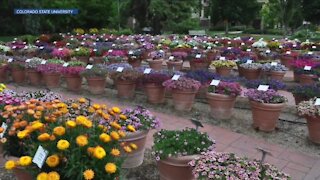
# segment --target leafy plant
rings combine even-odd
[[[211,64],[211,66],[218,68],[221,67],[229,67],[231,68],[236,66],[236,62],[231,60],[215,60],[217,61],[213,61]]]
[[[255,89],[249,89],[245,92],[245,96],[249,98],[249,100],[258,102],[263,103],[274,104],[283,103],[287,101],[287,99],[283,96],[277,93],[275,90],[271,89],[270,89],[266,91],[262,91]]]
[[[108,72],[107,67],[105,65],[101,64],[96,64],[98,65],[92,65],[94,66],[90,69],[86,69],[80,73],[82,76],[87,77],[98,77],[105,78]]]
[[[111,71],[110,73],[110,77],[116,81],[119,80],[124,80],[135,81],[140,77],[141,77],[142,74],[136,70],[134,69],[125,69],[121,72],[115,71]]]
[[[255,80],[248,80],[245,84],[245,85],[247,88],[251,88],[255,89],[259,87],[259,85],[269,85],[269,88],[272,89],[277,90],[281,90],[286,88],[286,84],[281,81],[272,79],[268,80],[270,79],[259,79]]]
[[[231,96],[236,96],[240,95],[242,90],[240,85],[239,83],[231,82],[221,82],[217,85],[219,86],[209,86],[208,91],[210,93],[214,93],[226,95]]]
[[[303,101],[298,104],[297,109],[299,115],[302,116],[311,116],[316,117],[320,116],[320,107],[319,105],[315,105],[315,100],[316,102],[317,97],[314,97],[307,101]]]
[[[190,78],[185,77],[180,77],[178,80],[174,80],[170,79],[162,83],[164,87],[165,85],[166,89],[173,90],[189,90],[196,91],[200,88],[201,84],[200,82]]]

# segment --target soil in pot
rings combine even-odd
[[[106,83],[106,79],[101,77],[86,77],[88,85],[88,86],[90,93],[95,94],[103,94],[105,91]]]
[[[232,116],[233,110],[234,104],[235,106],[236,97],[221,94],[213,93],[207,93],[207,100],[210,106],[211,110],[211,116],[218,119],[230,119]]]
[[[194,102],[195,96],[197,91],[193,90],[184,90],[186,91],[178,90],[172,90],[172,95],[174,106],[175,109],[179,111],[190,111]]]
[[[165,89],[164,87],[160,85],[150,84],[145,84],[144,87],[145,92],[147,96],[148,102],[152,104],[159,104],[164,102],[165,98]]]

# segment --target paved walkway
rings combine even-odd
[[[262,148],[270,152],[272,156],[266,156],[266,162],[270,163],[276,166],[292,176],[294,180],[320,180],[320,158],[303,153],[294,151],[294,150],[275,144],[268,143],[268,142],[241,134],[233,132],[229,130],[208,124],[202,124],[205,126],[199,130],[209,133],[208,134],[216,141],[216,150],[222,152],[232,152],[238,154],[239,156],[243,156],[260,159],[262,154],[255,148]],[[167,114],[157,112],[153,112],[161,121],[163,129],[182,129],[186,127],[195,127],[189,120],[179,117]],[[112,106],[117,105],[111,103],[106,99],[92,97],[91,100],[97,103],[103,103]],[[66,98],[78,98],[82,96],[69,92],[62,92],[62,96]],[[155,129],[148,134],[147,147],[150,149],[153,143],[153,138],[152,136],[155,131]],[[19,90],[36,90],[36,88],[31,88],[22,88]],[[10,85],[9,88],[16,89]]]

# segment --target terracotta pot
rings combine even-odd
[[[214,60],[218,53],[216,52],[208,52],[207,55],[208,60]]]
[[[314,84],[315,82],[314,78],[318,78],[317,77],[316,75],[302,74],[301,74],[299,78],[299,82],[301,85]]]
[[[129,59],[128,62],[131,66],[135,68],[136,67],[140,67],[142,62],[142,60],[140,59]]]
[[[80,57],[76,57],[78,61],[81,61],[85,63],[86,64],[90,63],[89,62],[89,57],[87,56],[78,56]]]
[[[193,180],[195,179],[192,173],[192,168],[187,164],[198,156],[194,155],[192,156],[170,157],[169,157],[163,160],[157,161],[157,164],[160,175],[160,180]]]
[[[193,90],[172,90],[172,95],[174,106],[175,109],[179,111],[189,111],[193,108],[192,107],[195,97],[197,91]]]
[[[216,68],[216,71],[219,75],[224,76],[230,76],[232,68],[228,67],[218,67],[220,68]]]
[[[283,55],[280,57],[281,64],[285,65],[287,68],[292,69],[292,65],[291,64],[292,62],[295,58],[293,56]]]
[[[122,168],[134,168],[139,166],[143,163],[144,157],[145,146],[147,138],[148,131],[136,131],[138,132],[131,133],[127,133],[126,137],[120,140],[120,142],[124,142],[127,144],[133,143],[137,145],[138,149],[133,151],[132,153],[126,154],[126,157],[122,165]]]
[[[104,64],[104,60],[103,57],[92,57],[93,61],[93,64]]]
[[[270,74],[270,78],[276,80],[282,81],[286,73],[285,71],[271,71]]]
[[[27,69],[27,76],[29,80],[29,83],[34,86],[37,86],[41,85],[41,73],[37,71],[34,69]]]
[[[190,66],[191,70],[207,70],[209,66],[209,63],[205,61],[201,62],[198,62],[190,61]]]
[[[293,96],[295,100],[295,103],[297,106],[300,102],[309,100],[311,98],[308,98],[296,95],[297,94],[293,94]]]
[[[229,119],[231,118],[234,105],[235,105],[236,97],[232,96],[225,95],[214,93],[207,93],[207,100],[210,106],[211,110],[211,116],[218,119]]]
[[[293,73],[293,77],[295,82],[299,82],[300,80],[300,74],[299,74],[294,71]]]
[[[237,64],[238,72],[240,77],[243,77],[243,72],[244,68],[239,66],[239,64]]]
[[[243,71],[243,75],[246,79],[251,80],[259,79],[261,73],[261,69],[247,69],[243,68],[242,73]]]
[[[161,70],[162,68],[163,59],[158,59],[156,60],[148,60],[148,61],[150,68],[154,69],[155,70]]]
[[[201,99],[202,99],[206,98],[207,90],[208,92],[208,87],[203,85],[201,86],[200,87],[196,94],[196,98]]]
[[[311,116],[305,116],[306,120],[307,120],[307,124],[309,133],[309,139],[313,142],[317,144],[320,144],[320,116],[313,117]]]
[[[183,66],[183,62],[182,60],[180,61],[168,61],[166,62],[168,70],[174,70],[178,71],[182,70]]]
[[[0,69],[0,82],[2,82],[2,83],[7,81],[7,73],[6,68],[7,70],[6,66],[1,66]]]
[[[116,95],[120,98],[123,98],[128,99],[133,98],[135,95],[136,82],[134,81],[128,81],[120,80],[116,80],[116,86],[118,94]]]
[[[19,168],[15,168],[13,171],[14,174],[17,180],[34,180],[34,179],[31,174],[24,169]]]
[[[144,87],[145,92],[147,96],[148,102],[154,104],[159,104],[164,102],[165,98],[165,88],[163,86],[150,83],[151,84],[145,84]]]
[[[105,92],[106,82],[106,78],[98,77],[86,77],[86,78],[88,85],[88,86],[90,93],[95,94],[103,94]]]
[[[66,81],[67,87],[68,90],[76,92],[79,92],[81,89],[82,81],[82,77],[81,79],[80,75],[64,75]]]
[[[60,83],[60,74],[58,73],[43,73],[44,80],[47,87],[50,88],[55,88],[59,87]]]
[[[24,83],[25,81],[26,73],[24,72],[27,72],[23,69],[18,69],[14,68],[13,70],[12,68],[12,78],[15,83],[20,84]]]
[[[277,121],[278,121],[281,111],[285,105],[284,103],[274,104],[261,103],[253,101],[250,101],[251,109],[252,109],[253,127],[256,128],[257,128],[262,131],[269,132],[273,131],[275,129]]]

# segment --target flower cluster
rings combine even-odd
[[[97,65],[92,65],[94,66],[90,69],[86,69],[80,73],[82,76],[87,77],[100,77],[105,78],[108,72],[107,67],[106,65],[100,64],[95,64]]]
[[[25,67],[28,69],[35,69],[40,65],[43,60],[44,62],[44,59],[36,57],[32,57],[34,58],[28,59],[30,60],[25,63]]]
[[[216,79],[220,77],[219,75],[209,71],[203,70],[198,70],[194,71],[190,71],[186,73],[185,77],[187,77],[198,81],[201,82],[202,85],[205,85],[210,83],[212,79]]]
[[[154,84],[160,86],[162,86],[162,83],[169,79],[170,79],[170,75],[168,73],[158,72],[152,72],[148,74],[143,74],[145,75],[141,76],[140,80],[142,84]]]
[[[315,97],[320,97],[320,85],[318,84],[311,84],[309,85],[298,85],[291,88],[288,90],[294,95],[296,95],[305,98],[310,98],[308,99]]]
[[[266,91],[262,91],[255,89],[248,89],[245,93],[245,97],[246,95],[249,99],[249,100],[262,103],[274,104],[283,103],[287,101],[287,99],[283,96],[277,93],[275,90],[271,89],[270,89]]]
[[[211,66],[218,68],[221,67],[227,67],[231,68],[236,66],[236,62],[232,60],[215,60],[217,61],[213,61],[211,64]]]
[[[138,71],[134,69],[125,69],[121,72],[115,71],[110,72],[110,76],[113,80],[117,81],[118,80],[126,80],[135,81],[139,78],[140,78],[142,74]]]
[[[67,57],[69,57],[71,55],[71,51],[67,48],[55,48],[55,50],[54,48],[52,52],[51,52],[54,57],[62,58]]]
[[[178,80],[174,80],[170,79],[162,83],[164,87],[165,85],[166,89],[173,90],[189,90],[196,91],[200,88],[201,84],[200,82],[190,78],[185,77],[180,77]]]
[[[302,116],[315,116],[313,117],[318,116],[316,117],[320,116],[320,107],[319,105],[315,105],[315,102],[317,98],[311,98],[311,99],[307,101],[303,101],[298,104],[297,109],[299,115]]]
[[[247,69],[249,69],[256,70],[261,68],[263,66],[259,63],[242,63],[244,64],[240,64],[240,67]]]
[[[287,71],[288,69],[288,68],[281,64],[273,65],[270,64],[272,63],[265,63],[263,64],[262,65],[262,70],[265,71],[269,72],[271,71],[275,71],[280,72]]]
[[[240,84],[235,82],[221,82],[217,85],[219,86],[209,86],[208,91],[210,93],[214,93],[226,95],[231,96],[235,96],[233,97],[240,95],[242,90]]]
[[[286,84],[281,81],[272,79],[268,80],[270,79],[258,79],[256,80],[248,80],[245,84],[245,85],[247,88],[251,88],[255,89],[259,87],[259,85],[269,85],[269,88],[275,90],[281,90],[286,88]]]
[[[72,51],[71,56],[77,57],[84,56],[89,56],[90,54],[90,50],[89,48],[81,47],[79,48],[77,48]]]

